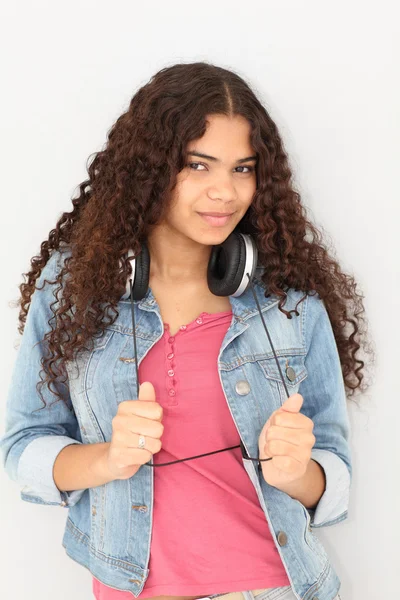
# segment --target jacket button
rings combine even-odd
[[[249,393],[251,388],[250,387],[249,383],[245,380],[241,380],[237,382],[235,388],[236,392],[240,395],[245,395]]]
[[[287,366],[286,372],[287,378],[291,381],[292,381],[296,378],[296,374],[293,368],[289,366],[288,368]]]
[[[281,531],[278,533],[278,537],[277,537],[279,545],[282,546],[286,545],[287,543],[287,536],[285,532]]]

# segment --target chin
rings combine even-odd
[[[223,243],[229,236],[232,233],[233,229],[227,229],[220,227],[222,228],[215,228],[216,230],[207,231],[203,231],[198,235],[191,237],[192,240],[198,243],[205,245],[217,245]]]

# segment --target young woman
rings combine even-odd
[[[321,242],[321,235],[305,216],[277,127],[248,84],[237,73],[200,61],[163,68],[135,94],[128,109],[110,129],[107,146],[96,154],[70,213],[64,213],[32,262],[27,283],[21,284],[20,332],[23,336],[8,395],[6,429],[1,441],[5,468],[10,477],[20,483],[22,500],[69,508],[63,543],[67,554],[93,574],[93,593],[98,600],[126,600],[133,598],[188,600],[220,596],[227,600],[333,600],[339,597],[340,580],[314,530],[347,519],[352,470],[346,397],[361,389],[363,361],[355,357],[361,342],[362,295],[356,293],[354,279],[343,272]]]

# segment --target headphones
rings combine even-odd
[[[207,270],[207,280],[210,291],[217,296],[231,296],[238,297],[246,291],[250,282],[246,274],[249,273],[252,280],[256,270],[258,257],[257,245],[250,234],[244,234],[234,230],[223,243],[212,247]],[[150,267],[150,254],[146,244],[142,243],[142,251],[137,257],[132,259],[134,253],[130,248],[127,259],[131,261],[132,273],[128,278],[126,289],[126,295],[130,297],[129,279],[132,279],[133,287],[133,299],[138,301],[144,298],[148,290]]]
[[[252,284],[252,280],[257,267],[258,252],[255,242],[250,234],[245,234],[234,230],[223,243],[212,247],[207,270],[207,280],[210,291],[217,296],[232,296],[237,297],[243,294],[250,285],[265,330],[268,337],[287,396],[290,396],[268,331]],[[129,249],[127,257],[131,264],[132,272],[129,276],[126,288],[131,304],[132,323],[136,373],[137,397],[139,397],[139,378],[137,357],[136,332],[134,310],[134,300],[139,301],[145,297],[149,286],[150,262],[150,255],[147,245],[142,241],[142,248],[138,256],[133,257],[133,251]],[[241,439],[240,444],[220,450],[165,463],[153,464],[152,460],[144,465],[152,467],[161,467],[240,447],[243,458],[257,462],[261,469],[261,461],[268,461],[272,458],[261,459],[249,457],[248,453]]]

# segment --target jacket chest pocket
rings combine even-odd
[[[284,381],[290,396],[297,393],[300,384],[308,375],[307,369],[305,365],[305,354],[295,354],[287,353],[278,356],[276,361],[275,356],[265,359],[258,360],[257,362],[262,371],[264,376],[273,384],[275,382],[283,399],[286,400],[287,396],[283,381]]]
[[[69,384],[76,395],[92,388],[97,368],[100,360],[104,358],[105,351],[114,333],[114,330],[106,329],[101,337],[97,337],[93,339],[91,350],[85,349],[79,351],[78,356],[66,364],[69,380]]]
[[[101,337],[94,338],[92,347],[79,352],[74,361],[67,364],[70,390],[75,412],[80,428],[82,439],[85,443],[96,443],[105,441],[103,423],[109,423],[112,417],[109,406],[113,399],[112,389],[108,389],[106,385],[109,379],[110,361],[110,354],[113,348],[113,339],[115,339],[115,332],[110,329],[106,329]]]
[[[93,387],[98,366],[101,361],[104,361],[105,365],[107,364],[108,353],[106,351],[108,345],[114,334],[114,331],[106,329],[101,338],[96,338],[94,344],[93,349],[82,359],[82,366],[84,366],[84,377],[82,380],[82,386],[81,390],[85,389],[89,390]]]

